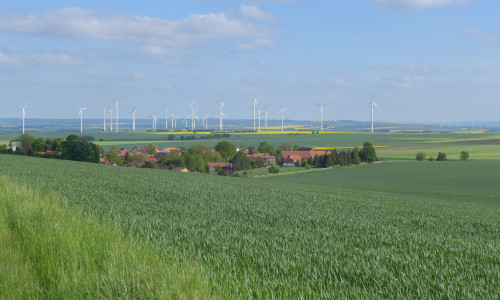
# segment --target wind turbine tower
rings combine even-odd
[[[252,98],[253,106],[253,129],[255,132],[256,128],[256,105],[258,105],[258,101],[256,100],[255,95],[253,99]]]
[[[29,104],[22,107],[17,107],[22,110],[22,132],[24,135],[25,131],[25,119],[26,115],[25,111],[26,109],[29,105]]]
[[[165,130],[168,130],[168,109],[165,105],[164,107],[165,117],[166,117],[165,122]]]
[[[220,106],[219,119],[220,123],[219,124],[219,129],[222,133],[223,129],[223,115],[224,117],[223,110],[224,105],[223,98],[220,102]]]
[[[119,123],[118,116],[118,100],[114,100],[115,104],[116,116],[116,130],[117,134],[119,130],[119,126],[118,123],[119,125],[118,121]]]
[[[112,115],[113,108],[111,107],[109,107],[109,116],[110,122],[109,120],[110,128],[110,132],[114,131],[113,130]]]
[[[370,103],[371,105],[371,133],[375,132],[374,131],[374,107],[375,105],[378,109],[382,110],[381,109],[374,101],[374,97],[372,95],[372,99]]]
[[[323,121],[324,107],[326,106],[330,104],[322,105],[321,105],[315,101],[313,101],[320,109],[320,131],[323,131]]]
[[[106,132],[106,109],[108,109],[104,106],[101,106],[102,109],[103,107],[103,132]]]
[[[80,116],[81,122],[81,133],[83,133],[83,111],[88,110],[88,108],[83,108],[79,105],[78,104],[79,109],[79,113],[78,115]]]
[[[133,120],[132,127],[134,133],[136,130],[135,122],[136,114],[136,107],[134,106],[132,110],[128,113],[131,113],[132,115],[132,122]]]
[[[198,103],[192,100],[189,106],[191,109],[191,129],[194,130],[195,130],[195,125],[197,117],[194,110],[194,105]],[[187,124],[186,127],[187,129]]]
[[[264,109],[264,111],[263,115],[265,115],[265,130],[267,133],[267,124],[268,124],[267,122],[269,114],[267,111],[267,104]]]
[[[281,126],[281,130],[283,133],[284,129],[284,110],[285,112],[286,108],[282,107],[280,103],[280,112],[282,119]]]

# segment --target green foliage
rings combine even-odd
[[[232,159],[233,166],[233,170],[236,171],[247,170],[252,168],[253,166],[253,160],[246,156],[245,152],[240,151],[235,154],[233,161]]]
[[[259,153],[268,153],[273,156],[276,156],[277,153],[275,148],[266,141],[262,141],[259,145],[257,149]]]
[[[227,141],[221,141],[214,146],[214,150],[218,152],[222,157],[223,159],[227,161],[231,159],[235,156],[236,152],[236,149],[234,145]]]
[[[176,140],[175,139],[175,135],[174,134],[170,134],[167,136],[167,140],[170,141]]]
[[[469,153],[466,151],[461,151],[459,159],[461,160],[465,160],[469,159]]]
[[[62,155],[63,159],[78,161],[91,162],[98,163],[100,151],[99,147],[95,144],[87,141],[83,138],[77,137],[79,136],[70,135],[67,139],[62,145]]]
[[[416,155],[416,160],[418,161],[422,161],[426,159],[426,154],[423,152],[422,151],[418,151]]]
[[[118,164],[120,164],[124,162],[119,156],[120,150],[115,148],[109,151],[108,154],[105,159],[110,162],[114,162]]]
[[[146,152],[150,154],[150,155],[154,155],[157,152],[156,147],[155,145],[150,143],[151,144],[146,145],[145,148]]]
[[[359,151],[357,147],[355,148],[354,149],[352,153],[352,160],[353,164],[358,165],[361,163],[361,159],[359,155]]]
[[[255,167],[260,168],[265,166],[265,162],[263,158],[261,157],[257,157],[255,161]]]
[[[24,152],[28,154],[29,155],[31,155],[33,147],[33,143],[34,143],[35,139],[34,137],[28,134],[23,134],[16,140],[18,141],[20,146],[23,148]]]
[[[44,152],[46,149],[46,144],[44,139],[40,137],[35,139],[32,145],[32,150],[35,155],[38,152]]]
[[[434,161],[434,159],[431,155],[431,157],[429,157],[429,161]]]
[[[282,144],[278,147],[279,150],[284,151],[291,151],[292,149],[292,144],[290,142],[286,142]]]
[[[276,174],[279,173],[280,169],[277,165],[272,165],[268,167],[268,172],[272,174]]]
[[[184,156],[186,167],[189,171],[194,172],[206,173],[206,164],[201,155],[197,154],[192,154],[188,152],[187,152],[182,156]]]
[[[222,161],[222,157],[220,153],[215,151],[210,147],[203,144],[196,144],[186,151],[191,154],[195,154],[200,155],[203,159],[204,161],[209,162],[220,162]]]
[[[436,160],[439,161],[446,161],[447,159],[446,154],[442,152],[439,152]]]
[[[360,154],[361,161],[371,163],[377,160],[377,157],[375,149],[373,145],[369,142],[365,142],[361,151]]]

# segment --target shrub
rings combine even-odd
[[[269,173],[275,174],[279,173],[280,170],[278,166],[274,165],[273,165],[269,167],[268,170]]]
[[[446,154],[442,152],[439,152],[438,155],[437,159],[435,160],[440,161],[446,161],[447,159]]]
[[[469,153],[466,151],[462,151],[460,154],[460,160],[467,160],[469,157]]]
[[[426,154],[423,152],[422,151],[418,151],[416,155],[416,160],[418,161],[422,161],[426,159]]]
[[[434,158],[433,157],[429,157],[429,161],[434,161]]]

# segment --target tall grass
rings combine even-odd
[[[0,178],[0,299],[22,299],[31,298],[54,299],[97,298],[163,299],[188,298],[209,298],[206,284],[200,276],[196,266],[186,263],[182,265],[169,263],[160,257],[151,249],[124,238],[123,234],[112,226],[83,216],[73,209],[61,203],[55,195],[44,195],[12,182],[4,177]]]

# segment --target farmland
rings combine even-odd
[[[41,193],[54,192],[64,202],[84,215],[115,225],[128,240],[147,245],[168,262],[186,262],[198,267],[212,294],[224,298],[288,298],[377,297],[422,298],[493,298],[500,292],[500,212],[499,185],[493,175],[498,168],[495,161],[437,162],[399,162],[257,179],[242,179],[144,169],[123,168],[56,160],[0,155],[0,170],[17,183],[38,189]],[[344,179],[337,173],[341,170],[346,174]],[[438,171],[433,178],[424,177]],[[443,178],[441,185],[435,182]]]

